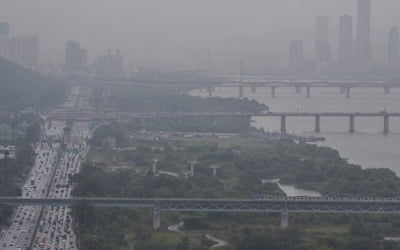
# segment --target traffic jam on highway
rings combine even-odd
[[[71,208],[64,206],[53,206],[49,207],[44,207],[43,214],[40,221],[37,233],[34,240],[33,249],[76,249],[76,236],[73,231],[72,222],[72,212]],[[51,188],[48,195],[48,198],[70,198],[72,190],[71,177],[79,172],[81,158],[86,154],[88,149],[86,141],[90,133],[88,123],[76,123],[73,125],[71,137],[76,139],[70,141],[67,145],[65,152],[62,156],[60,161],[60,165],[55,171]]]
[[[46,121],[42,129],[41,141],[35,146],[36,157],[35,162],[25,183],[21,188],[21,194],[23,198],[70,198],[73,187],[71,181],[71,177],[79,172],[81,161],[89,150],[87,141],[91,134],[90,126],[90,122],[77,122],[73,123],[70,135],[68,139],[63,138],[64,130],[67,125],[66,121]],[[1,232],[0,239],[0,249],[12,250],[19,249],[44,249],[48,250],[63,249],[77,249],[76,235],[73,230],[72,211],[70,207],[65,207],[47,206],[43,207],[37,206],[20,206],[15,208],[9,227]],[[62,108],[72,108],[86,104],[83,100],[79,98],[80,89],[76,86],[73,90]]]

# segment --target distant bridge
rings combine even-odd
[[[242,199],[188,199],[178,198],[166,199],[152,198],[148,199],[134,198],[73,198],[69,199],[41,198],[36,199],[26,198],[0,197],[0,204],[15,206],[72,206],[84,201],[96,207],[110,208],[112,207],[153,209],[153,227],[157,230],[160,226],[160,211],[197,212],[270,212],[282,213],[282,226],[286,227],[288,223],[288,213],[331,213],[384,214],[400,214],[400,198],[330,198],[322,197],[318,198],[304,197],[275,197],[256,200]]]
[[[322,117],[349,117],[349,132],[351,133],[355,132],[355,121],[356,117],[379,117],[383,118],[383,133],[390,133],[390,117],[400,117],[400,113],[378,112],[368,112],[364,113],[356,112],[261,112],[257,113],[247,112],[210,112],[202,113],[192,112],[170,113],[144,113],[126,112],[104,111],[69,109],[46,113],[47,118],[51,120],[78,120],[87,121],[91,120],[100,121],[132,121],[138,119],[174,118],[180,118],[191,117],[195,118],[200,117],[280,117],[281,123],[280,129],[282,134],[286,132],[287,117],[315,117],[315,132],[321,132],[321,127],[320,125]]]
[[[272,79],[267,77],[235,76],[234,77],[227,76],[223,77],[211,77],[207,79],[167,80],[150,80],[126,79],[104,80],[97,79],[77,80],[67,80],[68,85],[93,86],[173,86],[177,88],[188,86],[197,88],[201,91],[205,88],[210,98],[215,91],[215,87],[226,88],[238,88],[238,97],[240,98],[244,97],[244,87],[250,87],[252,93],[257,92],[257,88],[263,87],[267,87],[271,89],[271,98],[276,97],[276,88],[286,88],[291,87],[295,89],[296,93],[301,93],[302,89],[306,89],[306,97],[311,98],[311,88],[323,88],[327,87],[332,88],[339,88],[341,94],[345,94],[347,99],[351,97],[351,88],[382,88],[385,94],[389,94],[392,88],[400,88],[400,80],[391,81],[354,80],[324,80],[302,79]]]
[[[212,77],[204,79],[192,79],[152,80],[128,79],[115,79],[107,80],[97,79],[75,80],[65,80],[70,85],[95,86],[116,86],[120,85],[145,86],[180,86],[200,86],[207,87],[205,86],[224,85],[232,87],[245,86],[264,86],[269,87],[273,86],[280,87],[295,87],[297,86],[304,87],[308,86],[313,87],[387,87],[400,88],[400,81],[385,81],[381,80],[377,81],[365,80],[324,80],[302,79],[277,79],[254,77],[243,77],[242,79],[239,77]]]
[[[315,213],[400,213],[400,198],[342,198],[310,197],[276,197],[261,199],[212,199],[158,198],[111,198],[85,197],[65,199],[61,198],[28,198],[6,197],[0,197],[0,204],[4,204],[14,206],[71,206],[84,201],[96,207],[106,207],[149,208],[159,207],[160,210],[167,211],[213,212],[223,211],[238,212],[293,212],[306,213],[310,212]]]

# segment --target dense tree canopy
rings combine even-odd
[[[47,107],[55,105],[62,102],[65,91],[65,87],[60,82],[44,77],[39,74],[23,68],[22,66],[10,62],[0,57],[0,107],[4,108],[21,109],[28,107]]]

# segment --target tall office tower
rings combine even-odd
[[[329,32],[329,18],[325,16],[320,16],[316,18],[315,23],[315,61],[318,63],[322,63],[329,62],[330,60],[330,53]]]
[[[340,17],[339,22],[339,33],[338,56],[338,63],[341,70],[351,70],[351,68],[353,60],[353,34],[352,17],[349,15],[344,15]]]
[[[66,45],[65,58],[65,72],[71,74],[69,73],[80,72],[82,71],[87,59],[87,54],[86,50],[81,49],[81,48],[78,42],[72,41],[68,41]]]
[[[356,53],[355,53],[357,65],[361,71],[369,70],[372,64],[371,51],[371,0],[358,0],[358,8],[357,29],[356,42],[355,47],[356,45]]]
[[[400,41],[399,40],[399,28],[397,27],[392,27],[389,33],[388,48],[388,64],[392,66],[396,66],[397,65],[400,63],[399,52]]]
[[[294,40],[296,41],[292,41],[289,48],[289,67],[290,71],[294,72],[298,72],[301,71],[304,65],[304,44],[302,40]]]
[[[6,58],[7,60],[8,56],[8,45],[9,33],[10,27],[9,29],[9,24],[5,22],[0,22],[0,57]]]

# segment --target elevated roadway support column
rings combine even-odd
[[[286,128],[286,115],[281,115],[281,134],[283,134],[283,135],[287,133]]]
[[[212,97],[212,93],[213,91],[212,86],[209,86],[207,87],[208,97]]]
[[[271,97],[274,98],[275,98],[276,94],[276,86],[271,86]]]
[[[301,93],[301,89],[303,88],[299,87],[296,87],[295,89],[297,94],[300,94]]]
[[[355,117],[356,116],[353,115],[349,116],[349,131],[350,133],[354,133],[355,131]]]
[[[243,98],[244,95],[243,86],[239,86],[238,89],[239,94],[238,92],[239,98]]]
[[[384,87],[384,92],[386,95],[391,93],[390,92],[391,88],[389,87]]]
[[[385,116],[384,117],[384,128],[383,132],[386,134],[389,133],[390,129],[389,128],[389,118],[391,118],[387,115]]]
[[[352,88],[348,87],[346,89],[346,97],[348,100],[351,96],[351,89]]]
[[[191,164],[190,172],[190,176],[194,176],[195,174],[195,165],[193,164]]]
[[[317,133],[321,132],[320,125],[320,120],[321,116],[320,115],[316,115],[315,118],[315,132]]]
[[[158,161],[159,160],[155,159],[152,161],[152,172],[154,176],[158,176],[159,174],[157,169],[157,165]]]
[[[153,229],[154,231],[158,231],[160,229],[161,225],[161,220],[160,207],[159,202],[156,202],[156,203],[153,209]]]
[[[210,165],[212,166],[208,166],[212,169],[212,173],[215,178],[217,175],[217,169],[221,168],[220,167],[219,165]]]
[[[289,213],[287,212],[283,212],[281,215],[281,228],[283,229],[287,229],[289,224]]]
[[[345,94],[346,92],[346,88],[344,87],[340,87],[340,94]]]
[[[195,167],[198,162],[196,161],[191,161],[189,162],[190,166],[190,176],[194,176],[195,174]]]
[[[311,87],[309,86],[307,86],[306,89],[307,90],[306,97],[309,98],[311,97]]]
[[[251,92],[253,93],[257,93],[257,86],[253,85],[252,87],[251,85]]]

